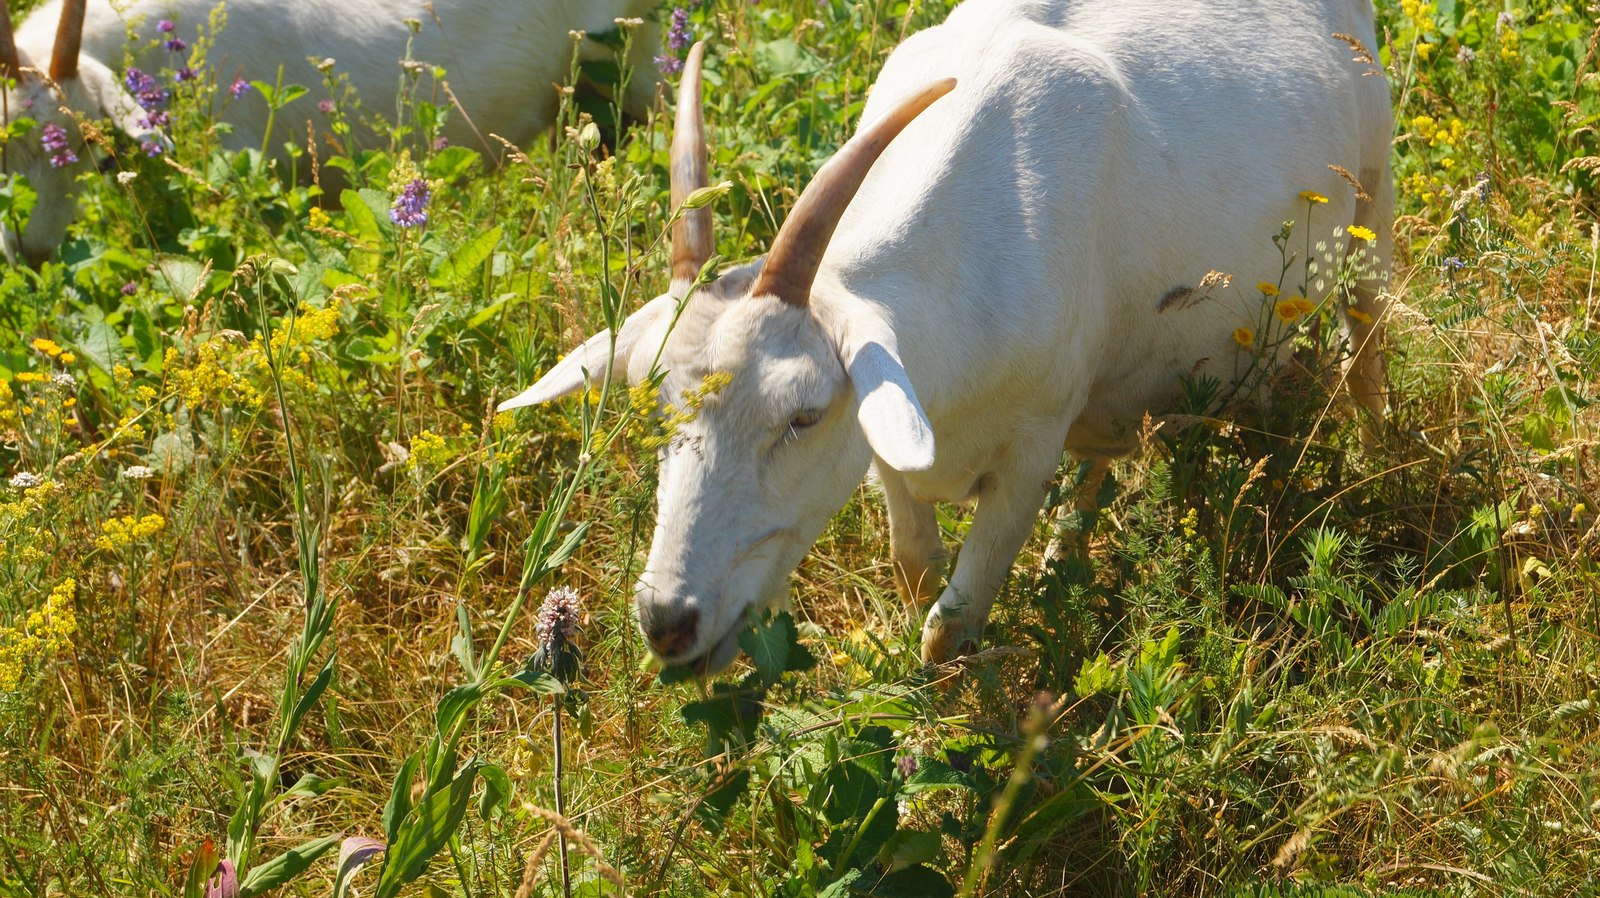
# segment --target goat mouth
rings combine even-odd
[[[741,651],[739,642],[744,626],[734,626],[714,643],[703,653],[697,657],[670,663],[668,667],[686,669],[697,678],[703,679],[720,673],[728,667]]]

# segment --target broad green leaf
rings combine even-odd
[[[755,46],[752,56],[758,68],[770,78],[798,78],[809,77],[820,72],[825,66],[822,60],[802,47],[794,39],[783,38],[776,40],[760,42]]]
[[[437,288],[467,283],[493,252],[503,233],[503,229],[497,226],[479,234],[461,245],[442,263],[430,278],[430,283]]]
[[[483,781],[483,789],[479,796],[478,812],[481,819],[487,822],[494,815],[496,811],[505,807],[512,797],[514,789],[512,781],[504,769],[497,765],[485,764],[478,771]]]
[[[349,231],[355,236],[368,243],[376,243],[382,240],[384,232],[379,222],[378,215],[363,197],[362,193],[346,188],[340,195],[341,205],[345,213]]]
[[[378,898],[394,898],[403,886],[417,879],[425,872],[428,862],[445,844],[456,831],[467,809],[478,767],[477,763],[469,761],[445,787],[428,796],[400,826],[398,836],[391,842],[375,893]]]
[[[279,887],[303,872],[314,862],[340,841],[341,836],[335,835],[313,840],[291,849],[264,863],[253,867],[240,884],[239,898],[250,898]]]
[[[468,711],[482,700],[485,692],[480,684],[465,684],[454,688],[440,700],[436,713],[436,723],[441,737],[448,738],[454,733]]]
[[[420,751],[409,756],[402,765],[396,776],[389,799],[382,814],[382,820],[388,843],[394,843],[400,826],[410,812],[411,806],[411,789],[423,756]]]
[[[331,681],[335,668],[337,653],[335,652],[330,655],[317,676],[301,695],[287,721],[286,731],[292,733],[297,729],[304,716],[317,702]]]
[[[479,153],[467,147],[459,146],[445,147],[433,155],[426,163],[426,173],[429,178],[450,182],[467,176],[480,164],[482,157]]]

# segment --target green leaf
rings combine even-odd
[[[394,898],[403,886],[417,879],[425,872],[428,862],[456,832],[467,809],[478,768],[477,762],[469,760],[446,787],[435,792],[424,800],[400,827],[397,838],[391,841],[380,878],[375,891],[376,898]]]
[[[319,673],[299,699],[287,721],[286,732],[292,734],[298,727],[305,714],[314,706],[331,681],[335,668],[337,653],[335,652],[330,655]]]
[[[430,284],[437,288],[468,283],[481,265],[490,257],[501,238],[504,229],[497,226],[479,234],[458,247],[438,268],[430,277]]]
[[[795,40],[785,38],[757,43],[751,56],[758,68],[770,78],[803,78],[812,76],[822,71],[825,66],[822,60],[803,48]]]
[[[157,255],[156,263],[161,279],[169,288],[174,298],[182,303],[203,295],[210,278],[210,273],[203,264],[187,257],[167,254]]]
[[[947,789],[960,789],[976,791],[971,779],[967,774],[955,769],[945,762],[931,759],[922,759],[918,767],[900,788],[901,795],[910,795],[932,790]]]
[[[918,865],[886,875],[862,893],[877,898],[950,898],[955,895],[954,889],[945,877],[929,867]],[[861,882],[855,886],[859,890]]]
[[[456,728],[469,710],[481,701],[484,696],[483,686],[479,684],[465,684],[454,688],[440,700],[436,713],[436,723],[441,737],[448,739],[456,732]]]
[[[426,174],[429,179],[453,181],[471,174],[475,166],[480,163],[482,158],[479,153],[467,147],[459,146],[451,146],[437,152],[426,163]]]
[[[878,862],[889,874],[936,859],[941,849],[941,837],[939,833],[916,830],[898,830],[884,843],[877,855]]]
[[[519,686],[544,695],[561,695],[566,693],[567,689],[559,680],[543,671],[525,669],[515,675],[496,682],[494,686],[499,687]]]
[[[303,775],[289,789],[278,795],[275,801],[281,801],[288,798],[297,797],[315,797],[323,795],[346,782],[346,778],[325,778],[308,773]]]
[[[240,884],[239,898],[250,898],[281,886],[303,872],[314,862],[340,841],[340,836],[336,835],[313,840],[289,850],[267,862],[254,867]]]
[[[375,243],[382,240],[384,232],[377,214],[361,192],[345,188],[340,195],[341,205],[345,213],[349,231],[355,236],[366,242]],[[374,191],[364,191],[370,193]]]
[[[120,338],[116,331],[106,320],[105,313],[98,306],[90,305],[83,309],[82,318],[86,325],[85,334],[75,345],[78,354],[99,368],[109,377],[115,365],[122,363],[124,357]]]
[[[422,759],[422,753],[418,751],[405,760],[396,776],[389,799],[382,814],[382,820],[388,843],[393,843],[397,836],[399,828],[411,809],[411,790],[417,771]]]
[[[765,625],[759,624],[744,631],[739,638],[740,645],[749,656],[765,686],[776,685],[787,668],[789,656],[792,649],[798,649],[798,634],[791,615],[787,612],[781,612]]]
[[[478,770],[484,785],[479,797],[478,810],[480,818],[486,822],[500,809],[504,808],[509,802],[513,793],[513,784],[509,776],[503,768],[492,764],[485,764]]]
[[[220,856],[212,839],[208,836],[203,844],[198,848],[188,870],[182,894],[184,898],[204,898],[207,884],[214,874],[220,860]]]

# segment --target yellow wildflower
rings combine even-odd
[[[59,357],[60,362],[68,365],[73,364],[76,360],[76,355],[71,352],[63,352]]]
[[[442,467],[450,461],[454,454],[445,438],[429,430],[423,430],[411,439],[410,446],[410,454],[406,461],[406,467],[413,470],[422,467],[435,468]]]
[[[149,514],[137,519],[131,515],[111,518],[102,523],[102,535],[96,539],[96,546],[103,550],[111,551],[157,533],[164,529],[167,520],[159,514]]]
[[[1329,202],[1327,197],[1311,190],[1300,191],[1299,196],[1308,203],[1319,204],[1325,204]]]
[[[1348,228],[1348,234],[1353,238],[1369,242],[1375,239],[1376,235],[1372,230],[1363,226],[1353,225]]]
[[[1282,300],[1275,304],[1274,309],[1275,314],[1285,323],[1292,322],[1314,310],[1314,304],[1304,297],[1296,295]]]
[[[31,344],[33,348],[53,358],[61,355],[62,351],[61,347],[53,341],[45,338],[35,338]]]
[[[0,627],[0,693],[13,692],[21,682],[28,664],[45,656],[70,648],[77,626],[72,600],[76,591],[76,581],[68,577],[52,588],[43,607],[30,611],[18,627]]]
[[[1350,319],[1362,324],[1368,325],[1372,324],[1374,320],[1372,316],[1358,309],[1352,307],[1346,309],[1346,313]]]
[[[1248,327],[1239,327],[1232,334],[1233,339],[1241,348],[1249,348],[1253,346],[1255,341],[1255,333],[1253,329]]]
[[[33,382],[42,382],[47,379],[44,374],[30,371],[17,372],[14,379],[18,382],[24,383]]]
[[[1258,289],[1265,297],[1275,297],[1280,294],[1280,290],[1277,285],[1270,282],[1261,282],[1256,285]]]

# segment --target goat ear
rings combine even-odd
[[[935,454],[934,439],[930,423],[918,399],[902,364],[894,352],[882,343],[871,341],[858,345],[844,362],[857,397],[857,418],[875,455],[895,470],[908,472],[927,470],[933,465]]]
[[[608,367],[613,376],[628,371],[630,357],[645,335],[655,331],[656,323],[671,319],[679,301],[670,295],[663,295],[646,304],[624,321],[616,337],[614,354],[612,350],[611,330],[605,329],[587,340],[525,391],[499,405],[496,411],[504,411],[545,403],[578,391],[593,381],[602,380]]]

